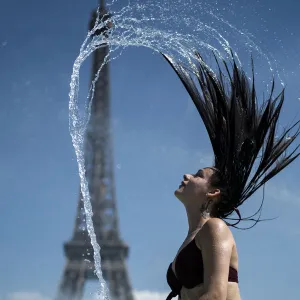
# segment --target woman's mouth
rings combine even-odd
[[[180,188],[185,186],[187,184],[183,181],[182,181],[179,187]]]

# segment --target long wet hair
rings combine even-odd
[[[222,61],[226,71],[222,72],[219,61],[215,56],[218,72],[218,76],[206,65],[200,55],[195,53],[196,62],[193,71],[163,55],[179,77],[195,105],[203,121],[210,139],[214,154],[214,167],[215,171],[211,179],[211,185],[220,188],[221,196],[217,206],[217,216],[223,219],[239,221],[233,224],[228,224],[235,227],[241,219],[254,221],[254,225],[259,222],[264,198],[255,214],[246,218],[242,218],[237,208],[262,186],[286,167],[298,157],[300,153],[296,153],[299,146],[287,156],[286,151],[299,134],[299,126],[294,134],[290,134],[291,130],[298,125],[299,121],[290,126],[279,135],[276,131],[277,124],[284,99],[284,88],[278,96],[274,97],[274,78],[273,80],[270,94],[260,107],[258,105],[254,77],[253,59],[252,63],[252,83],[247,77],[244,71],[237,65],[233,56],[230,65],[223,60]],[[238,219],[228,217],[235,211],[239,215]],[[256,159],[260,159],[257,167],[253,169]],[[259,214],[258,219],[254,217]]]

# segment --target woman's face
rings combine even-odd
[[[209,192],[210,185],[209,187],[209,180],[212,175],[214,171],[210,168],[205,168],[200,170],[195,174],[185,174],[183,177],[184,180],[181,183],[181,184],[174,194],[183,204],[188,205],[195,205],[202,206],[203,203],[205,203],[207,198],[205,194]]]

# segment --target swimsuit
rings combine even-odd
[[[168,296],[166,300],[169,300],[179,295],[180,299],[180,291],[183,286],[188,289],[191,289],[200,284],[204,282],[204,269],[202,255],[201,251],[196,244],[195,239],[193,239],[186,247],[181,250],[177,257],[175,265],[175,269],[176,275],[174,273],[172,267],[172,262],[169,266],[167,273],[167,281],[172,291]],[[229,271],[228,282],[238,282],[238,274],[237,270],[230,266]]]

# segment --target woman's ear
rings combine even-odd
[[[210,199],[212,200],[217,198],[218,196],[219,198],[220,192],[221,194],[220,189],[215,189],[209,192],[207,192],[206,196]]]

